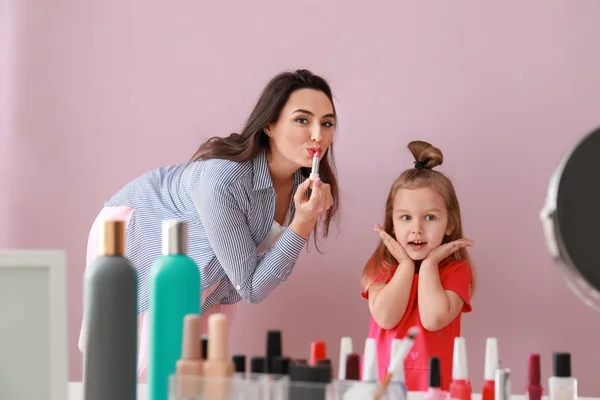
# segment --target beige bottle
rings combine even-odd
[[[176,369],[178,396],[181,398],[189,398],[200,397],[202,386],[203,363],[201,351],[200,328],[200,315],[196,314],[187,314],[184,319],[184,333],[181,359],[176,362]]]
[[[204,363],[204,374],[205,378],[204,391],[207,400],[221,400],[227,398],[231,390],[231,382],[234,372],[234,365],[229,355],[228,340],[228,323],[227,316],[222,313],[215,313],[208,316],[208,351],[207,358]]]

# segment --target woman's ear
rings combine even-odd
[[[271,124],[267,124],[269,125],[265,126],[263,130],[266,135],[270,137],[272,137],[272,126]]]

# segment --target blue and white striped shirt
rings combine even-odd
[[[241,163],[219,159],[213,159],[163,167],[152,170],[132,180],[106,202],[104,206],[127,206],[135,209],[127,228],[125,253],[138,272],[138,313],[148,309],[151,265],[161,254],[162,221],[168,219],[183,219],[189,223],[189,255],[199,267],[203,290],[219,282],[216,288],[206,299],[201,308],[203,312],[217,303],[234,304],[243,299],[251,303],[258,303],[263,300],[290,275],[306,240],[287,227],[275,244],[262,255],[258,254],[257,247],[265,238],[274,220],[276,197],[267,163],[266,152],[262,151],[252,160]],[[299,169],[294,176],[294,193],[303,179]],[[293,200],[290,205],[290,220],[294,217],[295,208]]]

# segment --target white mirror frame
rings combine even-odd
[[[50,297],[46,305],[48,308],[50,337],[48,338],[49,352],[50,357],[49,376],[50,392],[46,398],[50,400],[66,400],[68,393],[68,364],[67,293],[66,260],[66,254],[65,250],[9,249],[10,250],[0,249],[0,271],[4,268],[37,268],[44,267],[48,268],[48,290]]]

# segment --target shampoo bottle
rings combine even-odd
[[[150,400],[167,400],[169,392],[169,378],[175,371],[176,364],[181,354],[183,334],[184,319],[187,314],[200,314],[201,284],[199,269],[193,260],[187,256],[188,242],[188,227],[187,222],[179,220],[165,220],[162,226],[162,255],[152,265],[149,306],[149,352],[148,375],[148,392]]]
[[[83,375],[84,396],[85,400],[130,400],[136,398],[137,376],[137,274],[128,259],[124,256],[125,246],[125,221],[104,221],[99,254],[86,269],[84,285],[84,310],[85,338]]]

